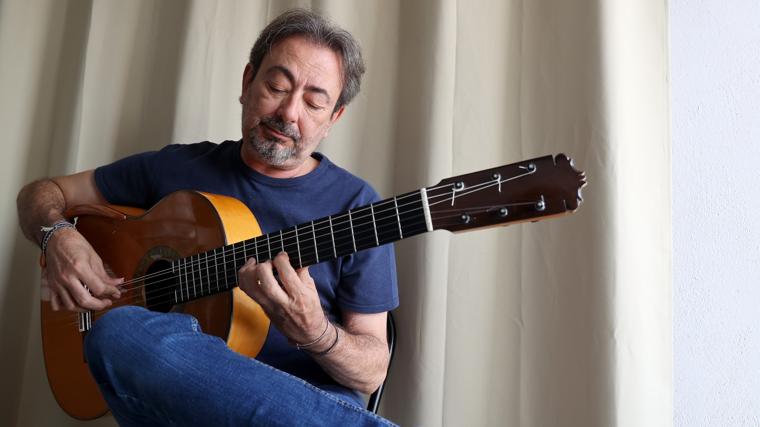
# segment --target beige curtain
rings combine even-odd
[[[248,49],[265,22],[291,6],[320,10],[353,33],[362,43],[368,68],[362,91],[320,150],[388,196],[432,184],[445,177],[551,153],[567,152],[588,175],[584,206],[574,215],[556,220],[456,235],[438,231],[397,244],[401,306],[396,312],[400,340],[380,413],[405,426],[655,426],[672,424],[671,355],[670,151],[668,114],[667,15],[666,1],[582,0],[260,1],[56,1],[0,0],[0,127],[3,137],[0,266],[0,417],[5,425],[32,426],[85,425],[62,414],[49,391],[42,363],[39,334],[37,251],[17,230],[14,197],[22,184],[40,176],[64,174],[94,167],[131,153],[177,143],[240,138],[237,96]],[[109,417],[88,425],[116,425]]]

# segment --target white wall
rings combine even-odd
[[[670,0],[673,170],[674,330],[674,404],[676,426],[715,426],[760,425],[760,167],[760,3],[756,0]]]

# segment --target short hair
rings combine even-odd
[[[268,24],[260,34],[251,50],[249,59],[253,72],[253,76],[256,75],[266,54],[270,51],[275,44],[289,37],[296,36],[302,36],[319,45],[329,48],[342,56],[342,89],[334,110],[336,110],[350,102],[360,90],[361,78],[366,69],[362,58],[360,46],[350,33],[330,22],[325,18],[311,11],[303,9],[291,9],[280,15]]]

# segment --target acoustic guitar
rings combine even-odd
[[[458,232],[552,217],[575,211],[582,200],[580,190],[585,184],[585,174],[573,168],[570,158],[560,154],[554,157],[547,156],[446,179],[432,186],[263,235],[255,217],[243,203],[233,198],[193,191],[181,191],[170,194],[147,211],[134,208],[105,205],[79,206],[67,212],[67,216],[78,218],[78,228],[100,256],[109,271],[125,280],[122,296],[109,309],[125,305],[138,305],[157,311],[179,310],[197,317],[204,331],[223,338],[232,350],[254,358],[263,346],[269,327],[269,320],[259,305],[237,287],[237,271],[251,256],[260,262],[272,259],[280,251],[287,251],[292,265],[297,268],[335,259],[360,251],[439,229]],[[108,409],[87,367],[82,346],[84,338],[93,325],[108,310],[77,313],[62,311],[54,312],[47,300],[41,305],[43,350],[49,384],[60,407],[75,419],[92,419],[104,415]]]

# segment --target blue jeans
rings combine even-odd
[[[122,307],[110,311],[97,321],[85,339],[85,353],[92,373],[115,418],[121,426],[249,426],[372,426],[393,424],[335,395],[320,389],[298,378],[230,350],[220,338],[202,333],[195,318],[186,314],[152,312],[139,307]]]

